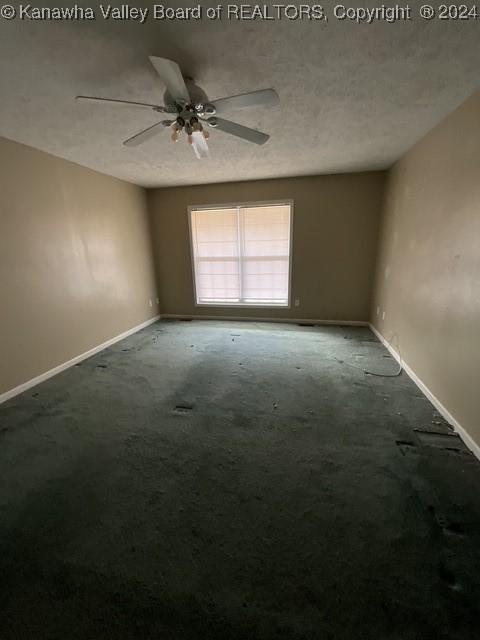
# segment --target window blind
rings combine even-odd
[[[204,209],[190,209],[190,215],[193,263],[197,304],[288,306],[289,298],[290,244],[290,226],[291,204],[273,204]]]

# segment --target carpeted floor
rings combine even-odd
[[[180,640],[329,640],[475,640],[480,634],[480,465],[455,436],[431,436],[415,429],[449,434],[449,428],[406,375],[387,378],[366,375],[361,369],[395,372],[396,364],[367,328],[317,327],[247,323],[161,321],[1,406],[0,414],[0,640],[153,639]]]

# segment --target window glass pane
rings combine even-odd
[[[209,257],[238,256],[238,234],[237,213],[237,209],[226,209],[222,210],[216,210],[198,211],[194,212],[195,227],[196,255],[200,257]]]
[[[288,256],[290,240],[290,207],[286,205],[277,205],[273,206],[251,207],[240,209],[243,221],[244,247],[243,256]]]
[[[238,213],[236,209],[227,209],[197,210],[191,212],[191,225],[197,302],[208,301],[238,301],[240,297],[239,262],[238,229]]]
[[[273,300],[288,300],[288,258],[274,261],[268,260],[248,260],[243,263],[243,294],[245,298],[265,298]]]
[[[234,300],[239,298],[239,264],[238,260],[232,261],[227,260],[217,261],[202,260],[198,262],[196,277],[197,291],[199,298],[212,299],[232,299]]]

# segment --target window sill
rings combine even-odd
[[[196,307],[217,308],[250,308],[281,309],[285,309],[290,308],[290,305],[287,303],[278,304],[270,303],[261,304],[263,303],[251,303],[253,304],[245,303],[209,303],[201,302],[203,303],[196,302],[195,305]]]

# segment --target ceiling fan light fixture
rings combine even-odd
[[[190,119],[190,124],[192,128],[193,131],[201,131],[202,129],[202,127],[197,117],[195,116]]]
[[[176,118],[178,119],[171,124],[172,130],[171,138],[172,142],[178,142],[179,138],[179,135],[183,129],[183,119],[179,118]]]
[[[192,147],[194,152],[197,159],[205,159],[209,158],[209,148],[205,138],[204,139],[203,132],[196,131],[192,133],[192,140],[193,138]]]

